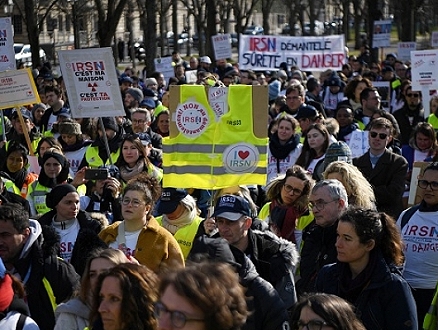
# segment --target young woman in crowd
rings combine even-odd
[[[166,274],[159,285],[159,300],[155,306],[155,313],[158,323],[158,330],[165,330],[176,329],[187,330],[240,330],[245,323],[248,315],[245,295],[243,287],[239,283],[238,275],[227,263],[204,263],[193,264],[185,268]]]
[[[276,120],[276,131],[270,136],[269,141],[268,155],[267,182],[268,184],[279,175],[285,173],[288,168],[295,164],[302,150],[302,145],[300,142],[300,136],[294,133],[298,124],[297,120],[292,116],[285,113]]]
[[[347,99],[341,103],[346,105],[354,111],[362,107],[360,97],[361,91],[368,87],[372,87],[372,83],[367,79],[360,76],[358,76],[353,79],[349,81],[344,90],[344,95]]]
[[[54,330],[72,330],[85,329],[89,324],[89,319],[93,297],[93,293],[96,287],[98,276],[105,271],[119,264],[130,262],[123,253],[122,251],[114,249],[97,249],[92,252],[87,260],[84,271],[81,278],[81,284],[80,289],[76,292],[75,297],[68,301],[59,305],[58,306],[55,311],[56,323]]]
[[[154,131],[163,137],[168,137],[169,135],[169,131],[170,113],[168,109],[161,111],[156,117],[154,123]]]
[[[140,134],[129,134],[125,135],[122,141],[119,156],[115,164],[120,169],[120,176],[123,182],[125,183],[132,179],[134,179],[141,173],[146,173],[160,181],[161,181],[163,174],[162,169],[159,168],[152,164],[148,157],[148,151],[151,145],[151,141],[149,135],[145,132]]]
[[[342,161],[336,161],[331,163],[330,163],[324,172],[324,179],[335,179],[341,182],[345,188],[348,196],[348,201],[349,205],[370,209],[376,209],[374,192],[370,184],[356,166]]]
[[[343,299],[335,295],[320,293],[312,293],[303,296],[294,307],[291,319],[291,325],[292,329],[297,330],[307,329],[310,330],[321,329],[346,330],[367,330],[354,313],[352,304],[351,305]]]
[[[154,305],[158,298],[158,289],[159,281],[157,275],[145,266],[129,263],[124,263],[116,266],[101,274],[98,279],[93,297],[93,302],[90,315],[91,330],[156,330],[157,321],[154,316]]]
[[[317,123],[309,126],[303,145],[302,151],[295,164],[299,165],[312,174],[313,179],[318,179],[324,168],[323,163],[326,151],[330,143],[330,135],[327,129],[324,125]]]
[[[164,267],[177,268],[184,265],[184,259],[180,248],[177,242],[171,233],[159,225],[157,221],[152,215],[155,203],[161,195],[161,189],[158,180],[149,176],[144,172],[128,183],[124,189],[122,200],[122,215],[125,220],[116,222],[103,230],[99,235],[101,239],[111,247],[122,250],[128,256],[133,256],[142,264],[157,272]]]
[[[314,182],[310,175],[301,166],[295,165],[286,170],[285,175],[274,180],[268,185],[267,194],[267,199],[270,201],[264,205],[260,211],[258,217],[262,220],[268,220],[270,229],[279,236],[293,242],[299,247],[301,243],[301,238],[302,230],[313,220],[313,216],[310,212],[308,205],[308,199],[313,186]]]
[[[316,286],[317,291],[336,295],[346,300],[355,306],[356,312],[367,329],[384,329],[388,330],[417,329],[417,317],[415,301],[409,285],[402,277],[397,267],[402,267],[404,259],[403,254],[403,245],[400,233],[396,226],[394,219],[384,213],[358,208],[348,209],[340,218],[337,228],[337,235],[336,245],[338,262],[325,266],[318,274]]]

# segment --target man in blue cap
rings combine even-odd
[[[233,195],[225,195],[220,197],[216,204],[213,216],[215,220],[220,236],[228,241],[230,245],[234,246],[243,252],[251,259],[261,277],[271,283],[277,291],[288,309],[290,309],[296,302],[296,294],[294,280],[294,273],[298,263],[298,253],[294,244],[288,241],[282,239],[270,232],[265,232],[255,231],[251,229],[252,220],[250,206],[248,202],[244,197]]]

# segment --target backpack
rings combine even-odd
[[[400,229],[404,229],[402,228],[407,224],[414,213],[419,209],[420,205],[418,204],[419,205],[415,205],[408,209],[406,211],[403,215],[401,221],[400,225]]]

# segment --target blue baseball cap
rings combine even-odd
[[[163,188],[158,208],[157,210],[158,214],[169,214],[174,212],[178,206],[181,200],[187,196],[188,195],[187,191],[183,189],[169,188]]]
[[[231,221],[236,221],[242,217],[243,215],[251,217],[251,211],[249,203],[245,198],[240,196],[234,195],[224,195],[219,198],[216,204],[214,214],[211,216],[216,217],[222,217]]]

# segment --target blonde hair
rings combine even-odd
[[[323,173],[324,179],[327,179],[328,175],[332,173],[339,173],[342,179],[341,182],[344,186],[347,192],[349,204],[367,209],[376,209],[375,201],[376,201],[374,193],[371,185],[359,170],[358,168],[353,165],[340,161],[335,161],[330,164]]]

